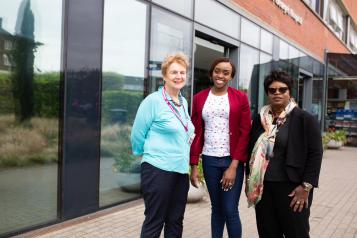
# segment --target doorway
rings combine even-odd
[[[212,83],[210,79],[209,72],[210,66],[215,59],[221,57],[226,57],[230,58],[233,64],[237,67],[238,61],[237,59],[238,55],[238,48],[229,44],[225,44],[225,43],[217,39],[210,37],[206,37],[196,36],[194,42],[194,76],[193,91],[193,95],[197,93],[202,90],[212,86]],[[230,82],[230,86],[237,85],[233,83],[236,82],[236,77]]]
[[[312,99],[313,79],[312,81],[313,76],[311,73],[301,69],[299,69],[299,72],[296,89],[297,89],[296,101],[299,107],[308,112],[312,113]]]

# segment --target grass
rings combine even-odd
[[[20,124],[16,122],[13,115],[0,115],[0,167],[12,167],[25,166],[35,164],[41,164],[55,162],[58,160],[58,122],[56,119],[48,118],[33,118],[29,121]]]

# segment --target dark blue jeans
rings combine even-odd
[[[225,157],[218,157],[203,155],[202,158],[204,176],[210,197],[212,210],[211,219],[211,226],[212,238],[221,238],[223,235],[224,225],[226,224],[229,237],[232,238],[240,238],[242,235],[242,228],[238,208],[244,175],[244,164],[240,162],[237,169],[236,180],[231,190],[225,191],[223,190],[220,182],[225,171],[229,167],[231,160],[229,156]]]

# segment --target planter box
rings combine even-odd
[[[117,180],[120,189],[121,188],[124,192],[133,193],[139,193],[141,192],[140,173],[118,173]]]
[[[203,184],[201,183],[198,188],[194,187],[190,182],[190,187],[188,193],[187,202],[190,203],[195,203],[201,201],[206,193],[206,189],[205,184]]]
[[[331,149],[339,149],[342,147],[343,143],[340,141],[330,140],[327,145],[328,148]]]

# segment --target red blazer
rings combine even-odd
[[[248,157],[248,153],[247,149],[249,141],[249,135],[251,127],[251,116],[249,104],[246,94],[233,88],[229,87],[228,90],[228,96],[230,108],[229,117],[230,150],[231,159],[245,162]],[[190,155],[190,165],[197,165],[199,160],[199,156],[202,152],[204,141],[204,122],[202,118],[202,111],[206,100],[209,94],[210,88],[198,92],[193,98],[192,113],[191,119],[195,127],[196,136],[191,146]]]

